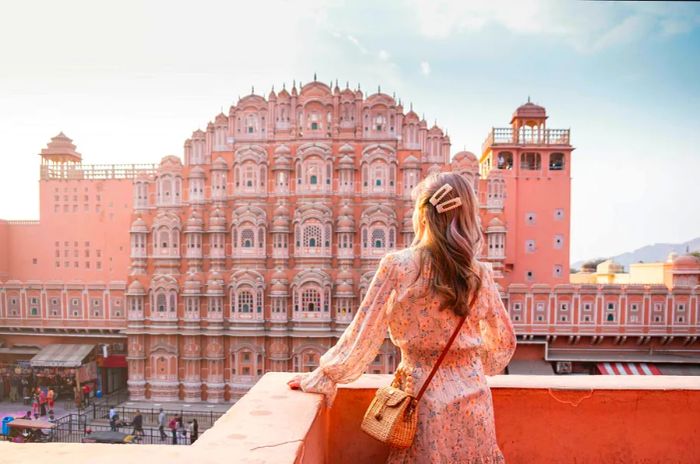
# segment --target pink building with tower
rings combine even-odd
[[[335,342],[353,316],[381,256],[412,243],[410,190],[430,171],[458,171],[468,178],[479,194],[485,243],[481,258],[494,266],[520,340],[513,372],[554,365],[559,372],[584,370],[609,361],[685,364],[698,349],[700,263],[679,256],[678,279],[667,285],[569,285],[570,190],[572,157],[569,129],[548,129],[545,109],[528,101],[514,112],[509,128],[492,128],[478,157],[467,151],[450,156],[450,137],[390,96],[380,92],[366,96],[358,89],[332,87],[315,80],[298,88],[244,97],[184,142],[184,157],[166,156],[156,165],[85,165],[71,140],[59,133],[41,153],[41,221],[0,221],[0,338],[5,348],[52,343],[95,343],[125,349],[131,398],[220,402],[240,398],[266,371],[306,371],[317,367],[320,355]],[[391,373],[400,360],[388,339],[368,372]]]

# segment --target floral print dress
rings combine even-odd
[[[482,284],[473,309],[419,404],[418,429],[412,446],[406,450],[392,449],[388,460],[390,464],[407,463],[503,463],[504,459],[496,442],[492,400],[485,376],[498,374],[506,367],[515,349],[516,340],[510,319],[501,301],[490,267],[480,263]],[[420,272],[420,260],[415,249],[411,248],[384,256],[354,319],[334,346],[321,357],[319,368],[300,379],[303,391],[324,393],[330,406],[336,394],[336,384],[350,382],[358,378],[374,359],[384,340],[388,329],[392,342],[400,348],[402,357],[399,368],[411,376],[416,395],[460,319],[451,310],[439,310],[439,301],[427,292],[427,272]]]

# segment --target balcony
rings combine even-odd
[[[525,128],[514,132],[512,128],[492,128],[487,137],[482,145],[482,153],[492,146],[501,144],[506,145],[555,145],[566,146],[570,145],[570,129],[546,129],[540,130]]]
[[[652,376],[615,377],[609,376],[511,376],[493,376],[489,381],[493,393],[499,443],[508,464],[531,463],[545,464],[566,462],[589,463],[633,463],[652,462],[695,463],[700,453],[700,440],[695,439],[698,429],[696,411],[700,410],[700,382],[692,377]],[[175,464],[231,462],[244,463],[383,463],[388,449],[360,431],[359,425],[363,414],[377,387],[389,382],[390,376],[366,375],[353,384],[340,388],[334,407],[330,410],[323,408],[322,396],[291,391],[285,385],[292,373],[268,373],[192,446],[175,448],[166,445],[136,446],[61,444],[16,444],[0,442],[3,463],[49,462],[56,464],[72,464],[93,462],[116,463],[145,461]]]

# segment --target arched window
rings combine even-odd
[[[564,153],[551,153],[549,159],[549,170],[563,170],[565,166]]]
[[[511,170],[513,166],[513,156],[511,152],[500,152],[497,157],[497,168],[501,170]]]
[[[607,321],[610,322],[614,322],[614,315],[611,313],[610,312],[607,316]]]
[[[257,119],[255,115],[253,114],[249,114],[246,118],[246,133],[252,134],[253,133],[257,131]]]
[[[307,288],[302,291],[302,295],[301,299],[302,303],[302,310],[311,312],[316,311],[320,311],[321,309],[320,299],[321,299],[320,293],[317,289],[313,288]]]
[[[303,238],[303,247],[320,247],[322,238],[321,235],[321,230],[320,226],[316,225],[308,225],[304,227]]]
[[[254,245],[254,233],[252,229],[243,229],[241,232],[241,247],[246,248],[252,248]]]
[[[524,170],[541,170],[541,158],[540,153],[531,152],[521,153],[521,161],[520,168]]]
[[[238,308],[239,312],[246,313],[253,312],[253,296],[251,292],[246,290],[238,291]]]
[[[379,228],[375,228],[372,232],[372,247],[377,248],[384,248],[385,244],[385,232],[384,230]]]
[[[160,312],[165,312],[167,308],[166,307],[166,295],[162,293],[158,293],[156,299],[156,303],[157,311]]]

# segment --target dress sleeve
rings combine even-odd
[[[482,286],[483,298],[481,302],[484,306],[484,316],[480,321],[480,329],[482,340],[481,358],[484,369],[486,375],[496,375],[503,371],[508,364],[516,348],[516,336],[510,318],[503,304],[493,277],[493,272],[490,268],[486,268],[483,275]]]
[[[392,255],[387,255],[382,259],[365,296],[353,320],[341,336],[335,346],[329,349],[320,359],[320,366],[312,372],[303,376],[301,380],[302,391],[321,393],[325,394],[328,406],[332,405],[336,392],[336,384],[353,382],[363,373],[375,357],[387,334],[388,324],[387,306],[392,292],[396,286],[396,267]]]

